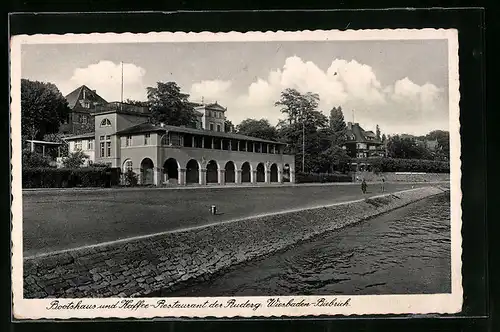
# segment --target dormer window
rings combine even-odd
[[[106,118],[102,120],[100,124],[100,127],[110,127],[111,125],[111,121],[108,119]]]

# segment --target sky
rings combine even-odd
[[[342,106],[346,121],[357,122],[366,130],[374,130],[377,123],[384,134],[404,133],[421,135],[435,129],[448,130],[449,113],[448,98],[448,53],[446,40],[387,40],[383,41],[312,41],[149,43],[107,44],[34,44],[22,46],[21,73],[23,78],[54,83],[64,95],[84,84],[108,101],[119,101],[121,97],[121,62],[123,62],[124,99],[146,100],[146,88],[160,82],[175,81],[192,101],[217,102],[227,108],[226,117],[236,125],[246,118],[267,119],[274,125],[284,116],[274,104],[285,88],[294,88],[302,92],[317,92],[320,98],[319,109],[327,115],[332,107]]]

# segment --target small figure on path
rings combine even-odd
[[[386,179],[382,178],[382,186],[381,184],[382,193],[386,192],[385,191],[385,180]]]
[[[364,195],[365,194],[367,189],[367,184],[365,180],[366,179],[363,179],[361,184],[361,188]]]

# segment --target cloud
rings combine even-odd
[[[236,94],[229,91],[230,83],[222,84],[223,81],[205,81],[193,85],[192,91],[209,91],[228,107],[228,118],[236,124],[247,118],[267,118],[275,125],[283,116],[274,104],[279,99],[281,91],[287,88],[294,88],[303,93],[308,92],[318,93],[321,101],[319,107],[327,116],[331,107],[342,106],[346,121],[351,121],[354,109],[354,119],[367,129],[374,130],[377,123],[381,126],[383,132],[391,133],[404,132],[413,133],[440,128],[447,129],[448,123],[447,98],[445,91],[430,83],[419,85],[413,82],[407,77],[385,86],[381,83],[372,67],[354,60],[334,59],[325,71],[310,61],[305,61],[295,55],[286,59],[283,67],[270,71],[267,77],[256,78],[242,93]]]
[[[67,87],[71,87],[69,92],[81,85],[86,85],[90,88],[96,90],[98,94],[108,101],[119,101],[121,98],[122,68],[120,63],[115,63],[111,61],[102,60],[97,63],[91,64],[86,67],[75,69],[68,83],[63,86]],[[146,72],[143,68],[131,63],[123,63],[123,87],[124,99],[146,100],[146,87],[143,81]]]
[[[232,85],[232,81],[214,80],[207,80],[195,83],[191,87],[191,88],[189,93],[192,101],[199,101],[202,99],[214,101],[224,99],[227,97],[228,91]]]

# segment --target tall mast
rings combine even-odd
[[[121,100],[120,107],[122,110],[123,106],[123,91],[124,87],[123,80],[123,60],[121,63]]]

